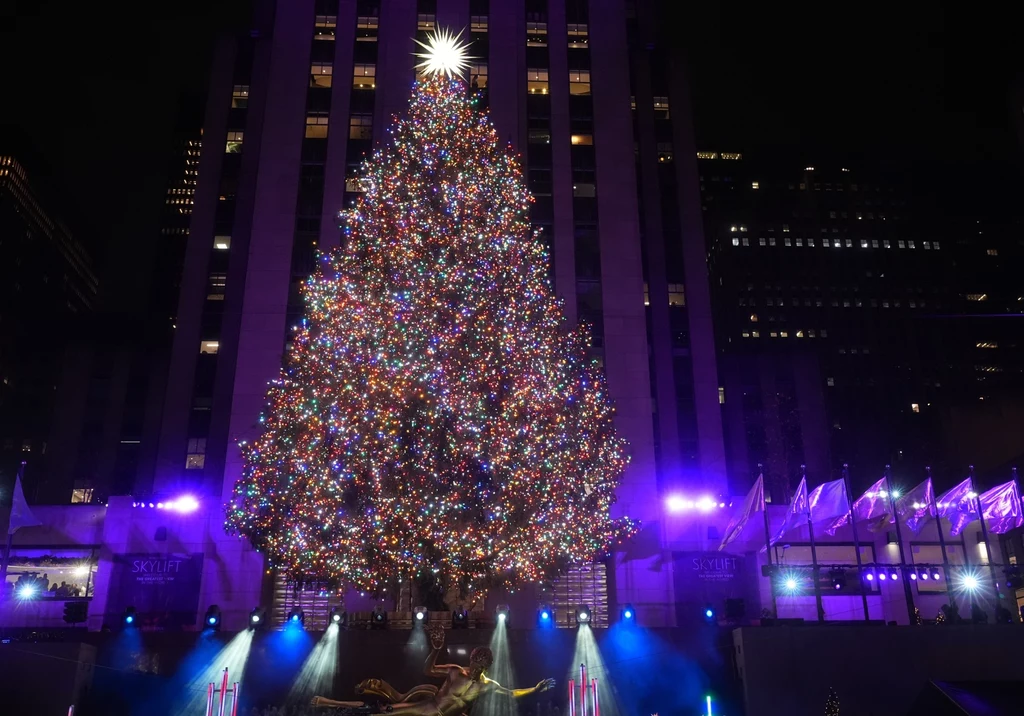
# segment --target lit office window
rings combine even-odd
[[[219,235],[214,237],[214,249],[223,251],[230,250],[231,236],[227,235]]]
[[[571,137],[571,145],[586,145],[588,146],[593,144],[593,134],[572,134]]]
[[[329,118],[327,114],[318,112],[318,113],[307,114],[306,121],[305,138],[325,139],[328,135],[328,128]]]
[[[529,68],[527,72],[528,92],[532,94],[548,94],[548,70],[541,68]]]
[[[208,283],[208,291],[207,300],[223,301],[225,299],[226,285],[226,273],[210,273]]]
[[[591,91],[590,86],[590,74],[589,70],[584,70],[580,71],[574,70],[569,72],[569,89],[571,95],[589,95]]]
[[[968,301],[976,302],[980,302],[987,301],[988,297],[986,293],[980,293],[982,294],[975,293],[967,294],[966,297]]]
[[[571,23],[567,25],[568,45],[569,48],[586,48],[588,45],[588,25],[579,23]]]
[[[657,154],[659,163],[667,163],[673,161],[673,146],[671,142],[659,142],[657,145]]]
[[[378,39],[378,34],[379,22],[377,17],[373,16],[358,16],[357,21],[356,42],[376,42]]]
[[[249,94],[249,85],[234,85],[232,93],[232,108],[246,108]]]
[[[91,502],[93,494],[93,488],[77,488],[72,490],[71,504],[86,504]]]
[[[203,469],[205,464],[205,456],[207,440],[204,438],[194,438],[187,441],[186,469]]]
[[[527,22],[526,37],[527,46],[540,47],[547,47],[547,26],[546,22]]]
[[[350,116],[350,128],[349,139],[367,140],[371,139],[373,130],[372,125],[373,123],[371,114],[354,114]]]
[[[671,282],[668,286],[668,301],[670,306],[677,306],[682,307],[686,305],[685,300],[685,290],[683,284],[673,284]]]
[[[332,79],[333,69],[331,63],[314,63],[311,65],[310,78],[310,87],[332,87]]]
[[[355,64],[353,70],[353,88],[361,90],[369,90],[375,88],[375,78],[376,66],[373,64]]]
[[[417,18],[417,31],[429,32],[434,30],[436,26],[436,17],[434,14],[420,13]]]
[[[240,153],[242,150],[244,135],[244,131],[230,131],[227,133],[226,150],[227,153]]]
[[[484,15],[476,15],[470,17],[470,28],[471,32],[478,32],[483,33],[488,32],[488,16]]]
[[[485,63],[475,63],[470,65],[470,81],[471,87],[475,81],[475,83],[478,88],[485,88],[488,84],[488,65]]]
[[[315,21],[315,28],[314,35],[315,39],[331,41],[335,40],[335,35],[337,20],[336,16],[316,16]]]
[[[219,347],[219,341],[211,340],[201,341],[200,353],[213,355],[218,353]]]

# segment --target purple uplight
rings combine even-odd
[[[870,572],[868,573],[867,573],[865,578],[869,581],[873,581],[874,579],[874,574]]]
[[[721,502],[709,496],[705,496],[695,499],[678,494],[672,494],[667,497],[665,501],[666,508],[669,512],[676,513],[695,510],[706,513],[718,508],[723,508],[727,506],[725,502]]]

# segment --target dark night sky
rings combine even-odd
[[[1016,160],[1008,88],[1017,68],[1009,21],[998,13],[984,14],[974,3],[975,16],[950,16],[936,3],[908,9],[901,4],[709,3],[686,3],[686,17],[669,25],[671,41],[687,43],[692,60],[699,146],[722,150],[792,150],[801,156],[822,152],[908,159],[955,160],[993,158]],[[152,223],[161,208],[168,143],[182,92],[201,93],[212,39],[227,27],[246,27],[249,15],[246,1],[184,0],[168,3],[134,3],[126,11],[100,3],[38,0],[9,4],[1,11],[0,72],[0,142],[32,145],[51,171],[52,205],[97,253],[119,254],[151,241]]]

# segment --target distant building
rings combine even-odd
[[[762,463],[775,500],[785,500],[804,464],[815,479],[825,479],[847,461],[857,484],[870,481],[889,463],[912,479],[928,464],[952,475],[987,455],[990,468],[1015,454],[978,434],[971,440],[960,429],[988,414],[989,431],[1005,418],[985,405],[1022,389],[1018,350],[1020,288],[1007,269],[1019,257],[1021,245],[1009,223],[986,233],[968,201],[944,207],[935,181],[883,166],[795,165],[793,160],[714,152],[700,152],[700,183],[722,370],[726,441],[735,493],[751,481]]]
[[[97,314],[71,335],[58,384],[59,411],[52,424],[51,441],[54,449],[45,461],[46,490],[37,497],[42,501],[57,503],[105,502],[108,496],[129,493],[148,480],[154,465],[171,346],[174,335],[178,297],[198,170],[202,130],[186,122],[180,122],[166,168],[167,184],[160,224],[151,228],[155,251],[139,253],[152,257],[152,265],[135,267],[149,276],[143,283],[149,295],[141,297],[137,306],[123,306],[117,315]]]
[[[0,483],[8,484],[22,459],[36,466],[45,451],[59,373],[61,350],[73,320],[80,320],[95,308],[98,285],[91,258],[66,227],[40,199],[28,173],[16,156],[2,155],[0,159]],[[26,475],[26,491],[34,495],[38,473],[29,468]]]

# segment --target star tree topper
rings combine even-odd
[[[428,35],[426,43],[413,40],[426,51],[413,54],[423,60],[414,66],[427,76],[438,75],[453,77],[457,75],[461,76],[470,66],[470,58],[467,53],[467,45],[460,42],[461,32],[454,34],[448,29],[438,28]]]

